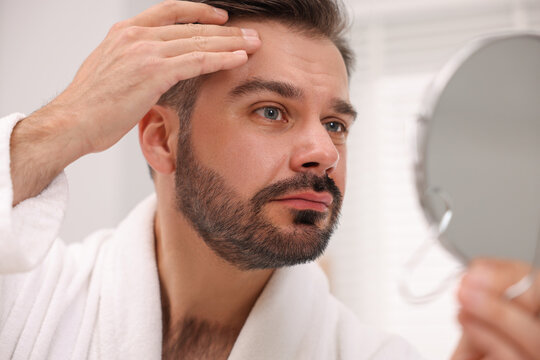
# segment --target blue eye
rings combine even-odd
[[[338,122],[332,121],[331,122],[325,123],[324,126],[326,127],[327,131],[337,133],[343,133],[347,132],[347,130],[344,125]]]
[[[281,110],[275,107],[264,107],[255,111],[257,114],[263,117],[273,121],[279,121],[283,120],[283,115]]]

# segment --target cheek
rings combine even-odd
[[[345,147],[339,148],[338,149],[340,156],[340,160],[333,174],[333,178],[336,184],[342,193],[342,195],[345,195],[346,186],[347,168],[347,151]]]
[[[279,170],[286,161],[286,156],[275,150],[281,148],[271,139],[238,126],[231,126],[223,121],[214,120],[194,123],[192,136],[196,157],[203,164],[223,176],[229,185],[238,192],[248,196],[264,187],[277,176]]]
[[[241,136],[223,146],[227,150],[226,158],[228,162],[222,170],[222,174],[228,174],[228,178],[234,181],[240,186],[251,193],[259,190],[269,184],[276,176],[283,163],[283,157],[274,150],[274,146],[260,137]]]

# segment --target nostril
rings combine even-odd
[[[319,165],[319,163],[315,162],[307,162],[309,163],[304,163],[302,166],[305,168],[318,167]]]

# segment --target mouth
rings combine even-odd
[[[323,193],[307,192],[305,193],[301,193],[288,195],[274,200],[273,201],[293,208],[299,210],[312,210],[322,212],[326,212],[329,208],[333,201],[333,197],[328,193]]]

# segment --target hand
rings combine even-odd
[[[51,113],[70,114],[68,127],[75,124],[84,146],[81,152],[86,153],[103,151],[113,145],[131,129],[157,101],[160,96],[179,81],[205,74],[239,66],[247,62],[247,54],[255,51],[261,45],[255,31],[244,31],[238,28],[220,26],[228,20],[227,13],[205,4],[170,0],[166,0],[131,19],[115,24],[105,39],[84,63],[67,89],[48,106]],[[206,25],[190,24],[196,22]]]
[[[498,359],[503,360],[533,360],[540,359],[540,278],[536,276],[535,283],[527,292],[512,300],[508,300],[504,294],[507,288],[519,281],[530,272],[530,267],[521,263],[507,261],[487,260],[478,260],[473,263],[462,281],[458,294],[458,298],[462,308],[458,317],[463,329],[463,334],[460,342],[452,358],[454,360]]]
[[[17,124],[11,136],[11,174],[13,186],[13,206],[41,192],[68,165],[84,155],[105,150],[113,145],[135,126],[166,91],[179,81],[205,74],[237,67],[247,62],[247,54],[255,52],[261,44],[256,31],[222,26],[228,19],[227,13],[205,4],[172,0],[166,0],[131,19],[120,22],[113,26],[105,39],[83,64],[70,85],[52,102]]]

